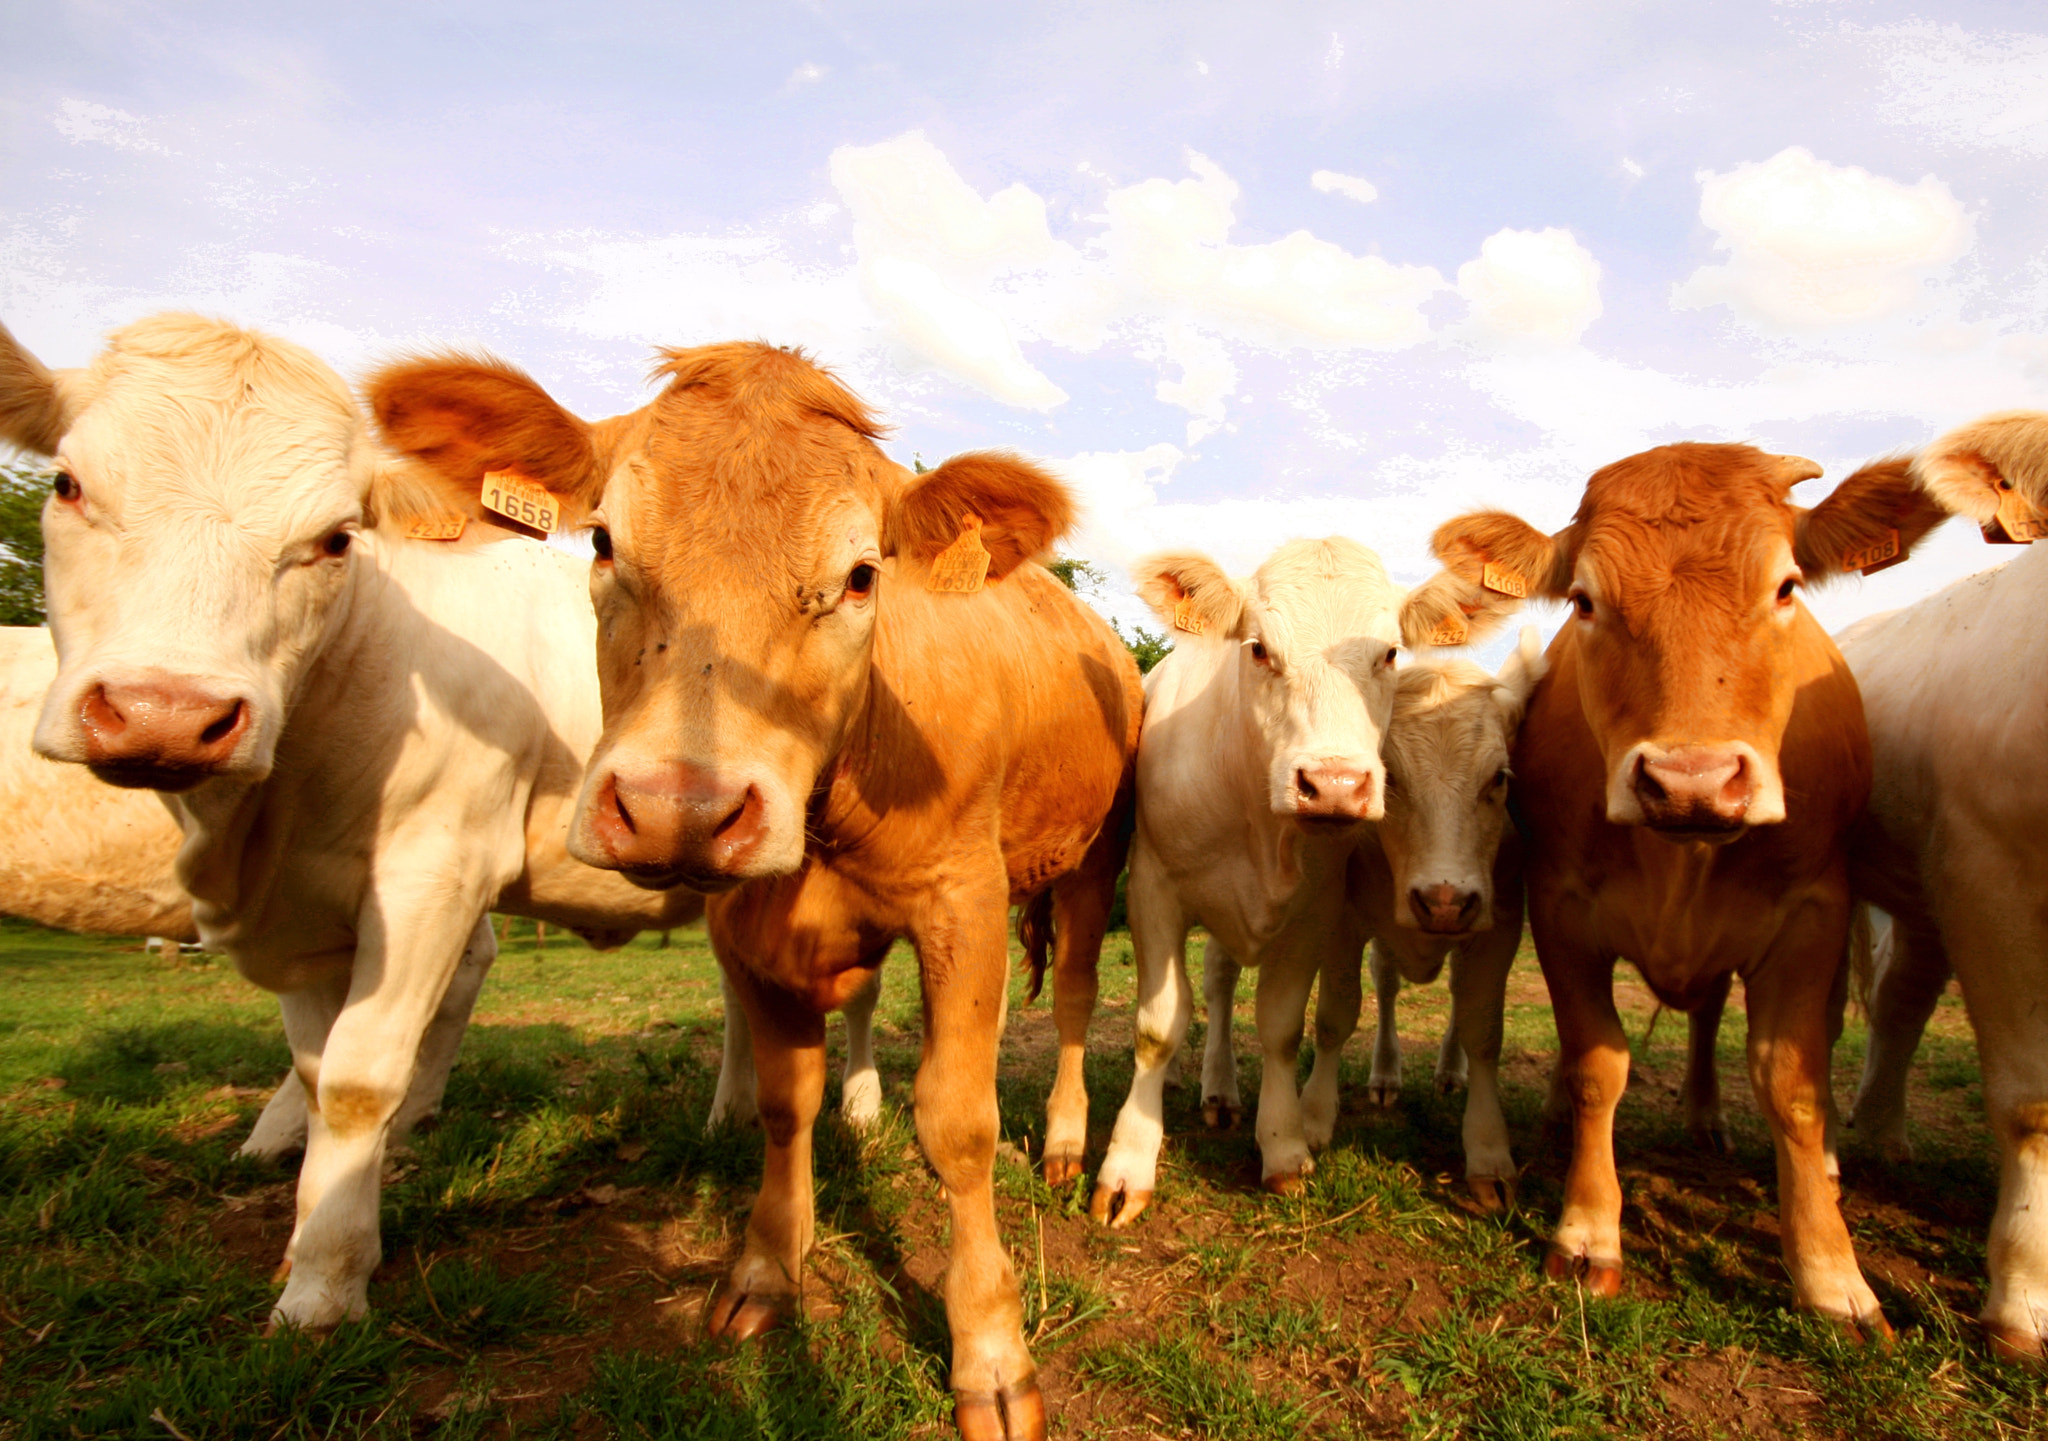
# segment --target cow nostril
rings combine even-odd
[[[610,811],[611,818],[628,833],[637,834],[637,827],[632,814],[619,794],[615,775],[606,778],[599,796],[599,812]]]
[[[718,823],[713,832],[714,838],[724,837],[744,822],[751,810],[758,810],[760,803],[759,791],[750,784],[736,806]]]
[[[1319,798],[1320,794],[1317,788],[1310,780],[1305,770],[1299,768],[1295,773],[1295,785],[1297,793],[1302,799],[1313,801]]]
[[[200,734],[201,743],[206,746],[213,746],[229,736],[237,729],[243,714],[243,703],[238,700],[233,703],[225,714],[204,728]]]
[[[1465,895],[1460,906],[1458,917],[1461,926],[1469,928],[1477,918],[1480,909],[1481,897],[1476,891]]]
[[[107,696],[104,685],[96,685],[85,696],[82,707],[82,718],[91,729],[105,737],[116,736],[126,728],[126,718],[113,704]]]

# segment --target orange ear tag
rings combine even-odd
[[[983,588],[991,558],[980,539],[982,521],[969,512],[962,519],[962,529],[958,538],[939,553],[932,563],[927,580],[928,590],[943,593],[975,593]]]
[[[2018,490],[2002,482],[2000,502],[1996,516],[1980,528],[1988,544],[2028,544],[2048,536],[2048,516],[2038,509]]]
[[[1208,618],[1196,610],[1192,598],[1184,596],[1177,603],[1174,611],[1173,626],[1175,630],[1198,636],[1205,634],[1209,626]]]
[[[1841,564],[1843,571],[1855,570],[1869,575],[1901,563],[1907,558],[1901,549],[1897,529],[1890,529],[1879,539],[1844,553]]]
[[[1448,647],[1465,645],[1469,637],[1469,628],[1460,616],[1448,615],[1442,619],[1426,638],[1426,643],[1431,646]]]
[[[1528,584],[1525,578],[1511,568],[1488,561],[1484,563],[1481,582],[1484,588],[1519,599],[1526,598],[1528,594]]]
[[[519,524],[543,533],[551,533],[559,527],[560,512],[558,500],[542,486],[510,471],[489,471],[483,477],[481,501],[485,508]]]
[[[408,539],[447,542],[459,540],[466,530],[467,518],[459,513],[439,512],[412,518],[408,523],[405,533]]]

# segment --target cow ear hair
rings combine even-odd
[[[1910,467],[1919,484],[1948,510],[1985,524],[1997,514],[2003,482],[2018,490],[2038,508],[2048,509],[2048,412],[2017,410],[1990,414],[1943,436],[1916,454]]]
[[[1066,485],[1041,468],[1017,456],[994,451],[961,454],[916,477],[904,488],[895,507],[894,548],[926,566],[962,535],[969,515],[980,521],[980,543],[991,555],[986,579],[999,580],[1027,562],[1046,553],[1075,524],[1076,505]]]
[[[52,372],[16,341],[4,325],[0,325],[0,439],[40,456],[53,455],[79,410],[80,371]]]
[[[1516,650],[1508,657],[1497,674],[1493,696],[1511,729],[1519,724],[1535,687],[1550,668],[1537,629],[1533,626],[1521,627]]]
[[[1877,560],[1908,555],[1950,513],[1913,478],[1911,457],[1896,457],[1867,464],[1843,481],[1813,509],[1797,511],[1794,557],[1810,585],[1863,568],[1858,562],[1873,555]]]
[[[1244,590],[1207,555],[1192,551],[1164,551],[1144,557],[1132,566],[1134,589],[1171,630],[1200,635],[1214,634],[1218,639],[1240,639],[1246,607]]]
[[[1484,639],[1519,610],[1526,598],[1563,598],[1570,580],[1569,530],[1549,537],[1510,513],[1484,510],[1457,517],[1438,526],[1430,547],[1445,568],[1411,592],[1402,610],[1403,637],[1408,645],[1459,644]],[[1461,641],[1441,640],[1447,625],[1449,634],[1464,633]]]
[[[368,384],[372,412],[386,444],[416,463],[403,478],[392,478],[382,512],[405,515],[435,504],[475,517],[482,516],[480,496],[486,472],[510,471],[545,488],[562,504],[562,525],[574,525],[596,507],[604,488],[597,441],[598,429],[570,413],[520,370],[488,357],[448,355],[410,358],[385,367]]]

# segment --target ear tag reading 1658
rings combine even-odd
[[[543,487],[511,471],[491,471],[484,474],[481,498],[484,507],[517,523],[544,533],[550,533],[558,528],[560,512],[557,499]]]
[[[969,513],[962,517],[961,534],[934,558],[927,580],[928,590],[944,593],[974,593],[983,588],[991,557],[981,543],[980,536],[982,523],[979,517]]]
[[[408,522],[405,534],[409,539],[446,542],[458,541],[465,532],[467,518],[459,513],[439,512],[415,517]]]
[[[1985,541],[1997,544],[2028,544],[2048,536],[2048,517],[2008,482],[2001,481],[2000,503],[1996,516],[1981,527]]]
[[[1841,562],[1843,571],[1854,570],[1868,576],[1903,562],[1908,557],[1902,552],[1897,529],[1890,529],[1877,539],[1863,546],[1846,551]]]

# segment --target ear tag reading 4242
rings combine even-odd
[[[543,533],[551,533],[558,528],[560,516],[559,501],[542,486],[511,471],[491,471],[484,474],[481,498],[484,507],[519,524]]]
[[[1469,628],[1461,615],[1446,615],[1427,636],[1427,644],[1439,647],[1452,647],[1464,645],[1469,637]]]
[[[970,513],[963,515],[961,534],[934,558],[927,580],[928,590],[944,593],[975,593],[983,588],[991,557],[980,541],[982,523],[979,517]]]
[[[1846,551],[1842,559],[1843,571],[1855,570],[1865,575],[1870,575],[1901,563],[1907,558],[1900,545],[1897,529],[1890,529],[1877,539],[1863,546]]]
[[[1208,619],[1196,609],[1192,598],[1184,595],[1176,603],[1173,619],[1173,626],[1175,630],[1198,636],[1205,634],[1208,627]]]
[[[1985,541],[1997,544],[2028,544],[2048,536],[2048,517],[2008,482],[2001,481],[2000,503],[1995,517],[1981,527]]]

